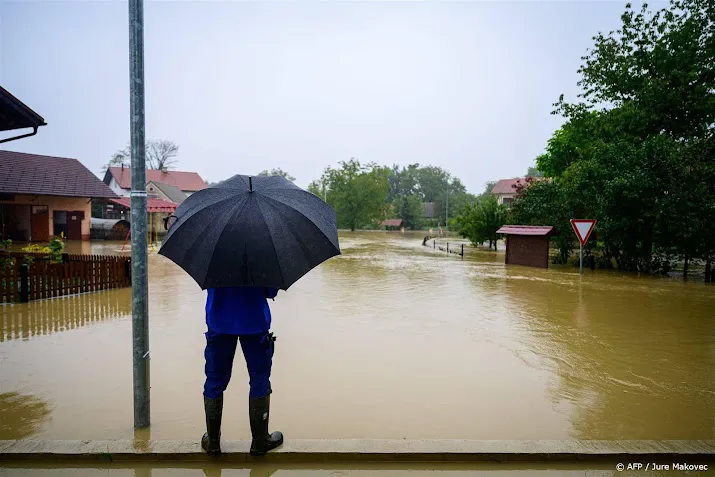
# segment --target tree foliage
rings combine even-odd
[[[275,168],[271,170],[264,170],[259,173],[258,176],[280,176],[285,178],[291,182],[295,182],[295,177],[284,171],[280,168]]]
[[[321,197],[326,197],[329,204],[336,210],[339,228],[347,228],[352,231],[379,222],[384,219],[386,209],[389,184],[388,178],[389,170],[374,163],[363,165],[357,160],[353,159],[339,163],[340,167],[336,169],[328,167],[319,181],[314,181],[309,187],[309,191]]]
[[[513,202],[511,221],[556,226],[562,231],[561,256],[569,254],[569,246],[562,236],[569,233],[568,218],[593,218],[598,220],[597,231],[604,263],[613,259],[620,268],[627,270],[666,270],[672,260],[703,260],[710,265],[715,255],[715,242],[712,225],[715,221],[715,28],[715,2],[703,0],[673,0],[667,8],[651,13],[646,6],[636,13],[629,4],[621,18],[621,28],[606,35],[600,33],[594,37],[595,46],[583,57],[579,85],[584,89],[579,103],[569,104],[561,96],[553,113],[562,115],[567,121],[548,141],[545,153],[537,158],[537,167],[552,181],[531,185]]]
[[[496,197],[490,194],[479,198],[472,204],[467,204],[460,215],[455,218],[456,231],[463,237],[468,238],[474,245],[479,245],[487,241],[489,242],[489,247],[496,246],[498,238],[497,230],[505,224],[507,217],[507,210],[505,206],[498,204]]]

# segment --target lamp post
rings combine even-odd
[[[144,70],[143,33],[143,0],[128,0],[129,12],[130,99],[131,167],[131,226],[133,231],[131,235],[132,301],[133,387],[134,428],[144,428],[150,426],[149,357],[148,322],[147,214],[145,130]]]

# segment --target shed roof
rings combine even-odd
[[[536,226],[514,225],[505,225],[497,231],[498,234],[513,235],[542,236],[558,235],[558,231],[552,226]]]
[[[402,219],[387,219],[389,220],[385,220],[382,224],[383,226],[394,227],[400,227],[404,224],[404,220]]]
[[[0,86],[0,131],[5,131],[28,128],[35,128],[46,125],[44,118],[43,118],[30,108],[3,88]]]
[[[76,159],[23,153],[11,151],[0,150],[0,193],[17,194],[93,198],[113,198],[117,196],[112,190]]]
[[[146,172],[146,182],[157,182],[172,185],[183,191],[194,192],[204,189],[208,187],[207,183],[196,172],[176,171],[165,171],[149,169]],[[131,189],[131,169],[128,167],[109,167],[105,175],[105,183],[109,183],[109,176],[113,177],[122,189]]]
[[[160,212],[166,212],[170,213],[175,211],[178,205],[176,203],[168,201],[161,199],[147,198],[147,210],[149,213]],[[130,198],[124,197],[120,197],[122,198],[112,199],[109,201],[113,203],[129,209],[131,208],[131,202]]]

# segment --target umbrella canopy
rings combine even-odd
[[[173,222],[159,252],[184,269],[203,289],[239,286],[273,287],[286,290],[310,270],[326,260],[340,254],[335,210],[319,198],[280,176],[256,177],[237,175],[212,187],[194,193],[177,208]]]

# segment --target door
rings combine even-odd
[[[82,240],[82,221],[84,218],[84,211],[73,211],[68,213],[67,240]]]
[[[50,233],[49,218],[49,210],[47,206],[31,206],[31,240],[37,242],[44,242],[49,240]]]

